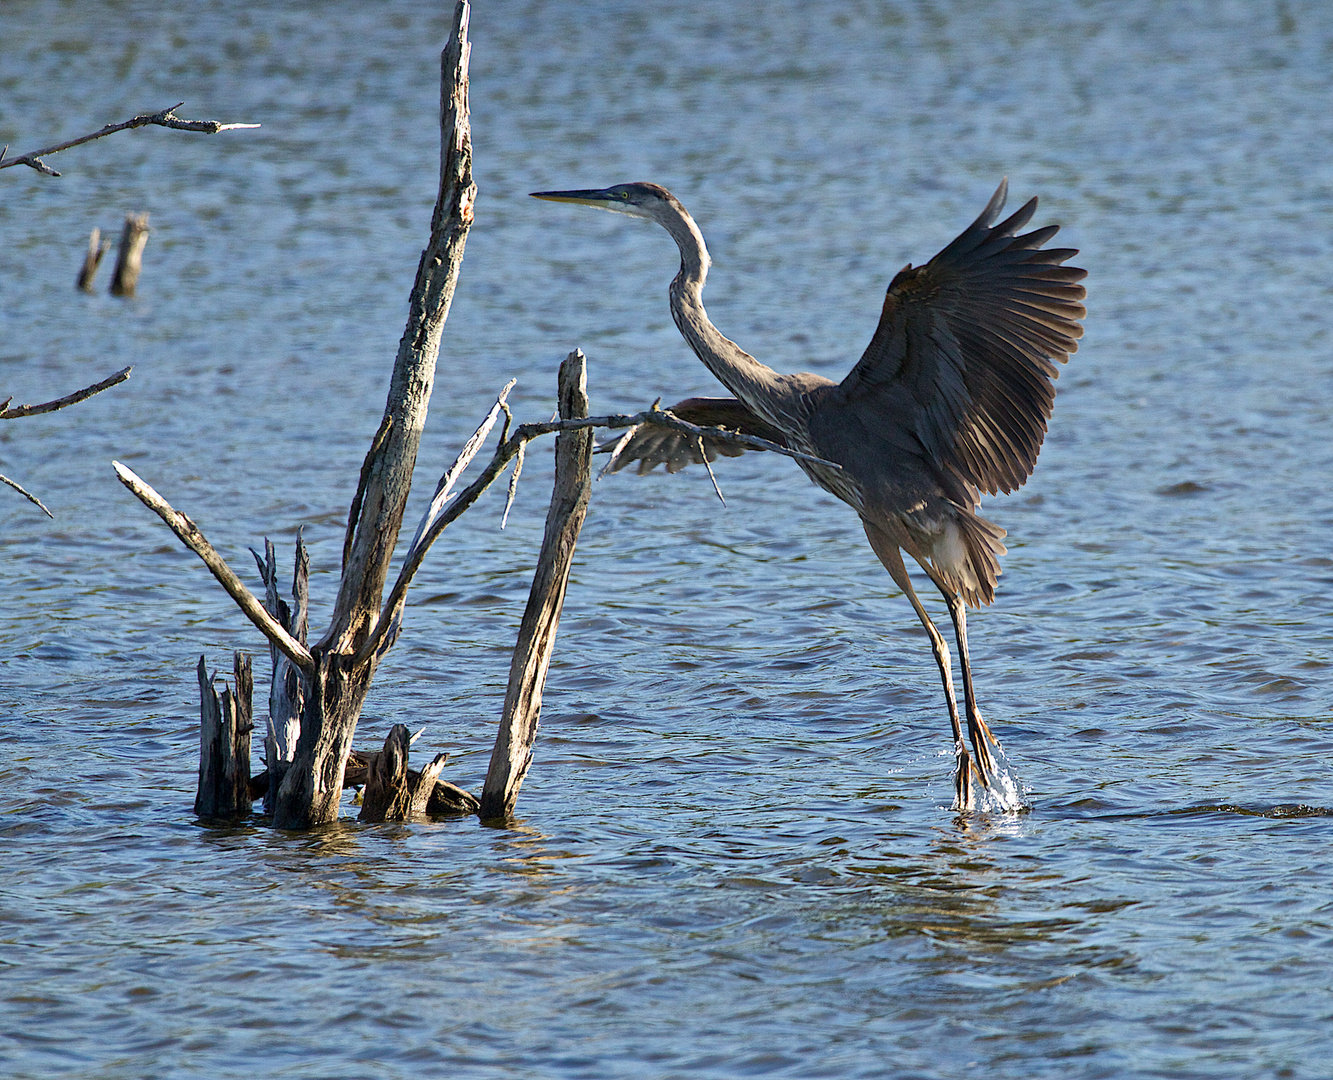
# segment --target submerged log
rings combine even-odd
[[[119,244],[116,264],[110,288],[111,295],[133,296],[136,290],[149,231],[149,213],[139,214],[130,213],[126,216]]]
[[[199,780],[194,808],[198,816],[209,819],[236,819],[249,813],[251,808],[250,779],[250,751],[252,724],[252,681],[251,662],[248,655],[237,651],[234,655],[235,690],[225,685],[219,696],[207,671],[206,659],[201,656],[197,671],[201,696],[200,746]]]
[[[511,815],[521,785],[530,765],[540,714],[543,690],[555,641],[573,557],[590,498],[593,436],[589,429],[562,432],[557,439],[555,480],[542,548],[515,647],[502,718],[483,789],[479,816],[486,819]],[[586,358],[578,350],[565,360],[559,371],[559,411],[562,419],[587,417]]]

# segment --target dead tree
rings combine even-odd
[[[199,781],[194,809],[198,816],[208,819],[233,819],[250,811],[250,771],[252,680],[250,657],[238,651],[234,655],[234,687],[224,686],[221,695],[216,691],[206,669],[205,658],[201,656],[197,670],[201,696],[201,747]]]
[[[706,438],[806,457],[761,439],[689,424],[657,408],[633,416],[587,417],[586,360],[577,349],[560,368],[560,420],[518,426],[511,435],[507,385],[456,461],[445,472],[405,554],[396,582],[384,598],[387,576],[403,516],[431,390],[442,331],[457,280],[475,200],[468,115],[468,3],[459,0],[441,65],[441,170],[430,240],[421,258],[411,298],[409,320],[395,359],[384,416],[365,458],[349,513],[343,548],[342,576],[330,626],[315,645],[306,645],[301,547],[292,606],[279,598],[271,547],[261,561],[266,600],[258,600],[192,522],[125,466],[113,462],[121,481],[196,553],[280,657],[276,663],[265,776],[251,786],[251,794],[266,788],[275,827],[300,830],[335,821],[347,779],[352,737],[376,668],[400,632],[408,587],[433,543],[512,463],[511,500],[528,441],[550,434],[560,434],[556,487],[543,550],[515,656],[503,724],[486,789],[491,813],[508,813],[530,762],[542,691],[578,531],[586,511],[592,428],[654,424]],[[367,784],[376,783],[374,815],[405,817],[420,812],[421,797],[466,812],[477,809],[474,797],[430,776],[439,758],[413,779],[402,734],[392,733],[382,752],[354,756]],[[506,417],[497,449],[479,477],[460,491],[454,489],[502,414]]]

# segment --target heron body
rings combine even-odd
[[[595,206],[657,222],[676,240],[682,264],[669,289],[670,309],[683,338],[734,398],[691,398],[670,407],[680,418],[755,434],[838,466],[796,459],[812,480],[858,512],[872,548],[913,607],[930,639],[942,681],[955,744],[957,806],[971,809],[976,795],[973,779],[988,786],[995,766],[989,745],[997,745],[976,704],[966,634],[966,607],[992,603],[1005,531],[976,513],[981,493],[1011,492],[1024,483],[1035,465],[1053,407],[1056,366],[1076,350],[1082,327],[1085,271],[1063,265],[1076,251],[1041,247],[1059,230],[1052,225],[1019,235],[1036,210],[1035,198],[998,225],[1008,186],[1001,185],[977,220],[924,266],[900,270],[888,287],[879,325],[860,360],[840,383],[812,373],[779,374],[718,332],[705,311],[701,296],[711,261],[701,231],[681,203],[658,184],[630,183],[604,189],[533,193],[536,198]],[[710,460],[722,445],[690,444],[678,433],[639,428],[620,449],[617,468],[638,460],[640,473],[662,462],[672,471],[691,460]],[[904,550],[919,564],[944,597],[954,627],[964,692],[962,717],[956,701],[949,648],[913,588],[902,557]]]

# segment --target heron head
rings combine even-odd
[[[679,216],[684,210],[673,196],[661,186],[652,183],[636,182],[617,185],[603,189],[568,190],[531,193],[531,197],[545,200],[587,205],[631,216],[660,222],[670,217]]]

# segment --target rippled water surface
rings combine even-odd
[[[573,575],[534,766],[508,828],[457,820],[406,826],[341,825],[309,835],[203,827],[192,815],[198,708],[193,663],[264,645],[192,557],[115,480],[108,462],[123,459],[195,519],[238,570],[266,534],[287,552],[300,525],[313,549],[314,625],[327,619],[355,471],[375,429],[434,195],[442,5],[9,1],[0,10],[0,141],[23,151],[184,100],[183,116],[263,123],[254,133],[128,132],[53,158],[63,178],[0,172],[0,398],[45,401],[132,362],[131,381],[74,410],[0,425],[0,470],[43,496],[56,520],[0,488],[0,1064],[13,1077],[1264,1077],[1327,1078],[1333,1053],[1333,728],[1330,724],[1333,320],[1333,9],[1312,0],[1269,3],[481,3],[472,17],[477,216],[447,333],[413,508],[508,377],[524,419],[549,416],[559,358],[585,348],[595,409],[608,412],[717,389],[680,341],[665,306],[675,251],[659,229],[525,197],[532,190],[655,179],[684,199],[711,242],[710,313],[725,333],[778,369],[842,374],[865,346],[893,271],[925,260],[975,216],[1002,175],[1081,251],[1090,292],[1086,340],[1062,378],[1051,434],[1032,482],[983,511],[1010,531],[997,604],[971,620],[980,696],[1032,804],[1026,815],[953,815],[947,731],[927,642],[845,508],[763,454],[719,464],[724,510],[703,475],[611,477],[598,484]],[[507,530],[499,491],[450,530],[416,584],[403,638],[379,673],[357,740],[372,747],[396,721],[429,726],[423,744],[455,754],[446,776],[476,789],[484,772],[548,495],[549,450],[532,456]],[[89,228],[115,231],[125,210],[149,210],[154,231],[137,300],[78,295],[72,283]]]

